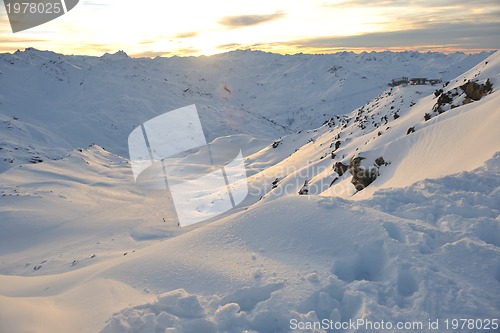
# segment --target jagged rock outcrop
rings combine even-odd
[[[361,163],[366,158],[359,156],[355,156],[350,160],[349,171],[352,176],[351,182],[355,187],[357,191],[361,191],[372,183],[379,175],[379,171],[380,167],[389,165],[390,163],[385,161],[383,157],[381,156],[375,159],[373,165],[367,166],[362,166]]]
[[[333,170],[340,176],[341,176],[350,168],[347,165],[341,162],[336,162],[333,167]]]
[[[332,143],[331,147],[334,145],[335,147],[334,151],[338,150],[339,149],[341,145],[341,141],[336,141],[335,144]]]
[[[309,191],[308,186],[309,188],[308,181],[309,180],[305,180],[304,184],[300,190],[299,190],[298,194],[301,195],[307,195]]]
[[[488,94],[488,92],[487,87],[483,84],[479,84],[475,82],[470,81],[461,87],[464,91],[467,97],[475,101],[481,100],[480,99],[484,96]]]
[[[438,98],[438,102],[437,102],[439,106],[446,104],[452,103],[453,99],[450,93],[442,93]]]
[[[377,157],[379,158],[375,159],[375,165],[379,167],[383,165],[388,165],[387,161],[386,163],[383,157]]]
[[[488,78],[484,83],[480,83],[469,81],[459,87],[451,89],[451,90],[444,92],[443,89],[436,90],[434,94],[437,98],[437,102],[434,106],[431,113],[425,113],[424,118],[425,122],[429,120],[434,116],[463,105],[466,105],[479,100],[493,91],[493,86]]]
[[[355,187],[357,191],[361,191],[368,186],[377,178],[378,174],[378,168],[374,167],[370,167],[368,168],[361,166],[361,161],[366,158],[357,156],[352,158],[350,162],[349,170],[352,176],[351,182]]]

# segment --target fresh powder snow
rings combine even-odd
[[[500,135],[497,129],[500,119],[500,52],[473,55],[405,52],[283,56],[261,52],[239,51],[208,57],[132,59],[122,52],[96,57],[67,56],[32,49],[0,56],[0,264],[0,332],[143,332],[407,332],[479,331],[478,326],[497,332],[500,318]],[[214,219],[180,229],[169,193],[135,185],[127,149],[127,134],[154,116],[191,104],[197,105],[211,151],[215,160],[225,160],[230,145],[242,148],[250,193],[240,205]],[[204,171],[195,165],[207,147],[174,158],[186,177],[199,178]],[[400,77],[438,79],[440,83],[388,85]]]

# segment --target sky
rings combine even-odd
[[[284,54],[307,53],[332,53],[340,51],[352,51],[357,52],[390,50],[395,51],[408,50],[449,52],[462,51],[468,53],[500,49],[500,0],[382,0],[378,1],[360,0],[200,0],[181,0],[177,1],[153,0],[80,0],[77,6],[61,17],[39,26],[16,33],[12,32],[4,4],[0,6],[0,53],[12,52],[30,47],[67,54],[96,55],[123,50],[130,56],[139,57],[202,55],[210,55],[237,49],[252,49]]]

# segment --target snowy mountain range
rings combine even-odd
[[[495,124],[500,123],[500,52],[471,55],[408,52],[286,56],[252,51],[237,51],[210,57],[133,59],[121,52],[100,57],[67,56],[30,49],[0,56],[0,255],[0,332],[390,332],[403,331],[398,325],[414,325],[408,331],[431,332],[451,330],[454,319],[467,318],[495,332],[500,326],[500,258],[500,135]],[[241,205],[216,219],[179,229],[173,203],[166,193],[145,190],[134,184],[127,148],[127,136],[139,124],[165,112],[193,103],[197,105],[212,151],[223,151],[228,142],[242,148],[250,193]],[[204,150],[178,158],[188,177],[200,177],[200,171],[191,164]],[[439,79],[440,83],[410,84],[410,79]]]
[[[318,127],[327,119],[334,115],[344,115],[372,100],[395,78],[403,76],[436,78],[445,81],[451,80],[487,57],[488,52],[474,55],[405,52],[401,53],[378,53],[282,56],[263,52],[237,51],[209,57],[134,59],[121,52],[100,57],[68,56],[28,48],[26,51],[0,55],[0,109],[0,171],[4,171],[14,165],[66,156],[68,150],[87,147],[94,143],[117,155],[128,157],[126,139],[133,128],[154,116],[191,104],[196,104],[209,141],[226,135],[245,134],[270,140],[295,132]]]

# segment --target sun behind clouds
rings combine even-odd
[[[130,55],[152,57],[159,55],[208,55],[236,49],[255,49],[283,53],[326,53],[342,50],[395,50],[406,49],[450,51],[457,50],[468,50],[473,51],[500,48],[497,36],[500,28],[500,6],[496,0],[481,1],[482,7],[472,9],[463,1],[436,1],[420,0],[409,3],[398,0],[390,0],[368,3],[359,0],[341,1],[302,0],[248,1],[184,1],[173,3],[149,0],[139,2],[128,0],[82,0],[76,8],[60,18],[40,26],[15,34],[11,32],[4,6],[0,9],[0,51],[10,52],[30,46],[68,54],[82,54],[97,55],[122,49]]]

